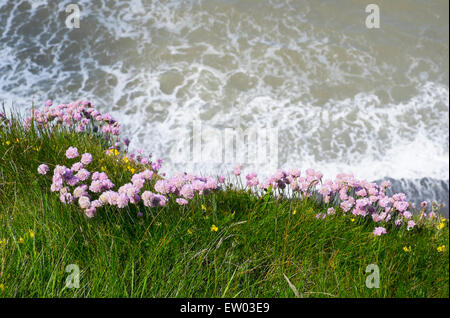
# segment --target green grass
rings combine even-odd
[[[57,164],[71,165],[74,161],[65,158],[64,153],[69,146],[76,146],[82,152],[89,152],[95,157],[90,170],[105,168],[114,183],[118,185],[129,182],[131,174],[122,163],[107,157],[104,152],[108,145],[101,137],[87,133],[79,134],[65,130],[44,133],[26,132],[14,119],[12,128],[2,127],[0,131],[0,254],[0,297],[293,297],[297,295],[303,297],[449,297],[448,223],[439,231],[434,224],[422,225],[411,231],[393,230],[380,237],[372,236],[373,223],[339,212],[322,220],[316,220],[316,213],[326,211],[326,207],[309,200],[291,200],[270,196],[259,198],[242,189],[231,188],[209,195],[195,198],[187,206],[181,207],[171,202],[164,208],[140,208],[145,215],[140,219],[135,208],[116,209],[103,207],[94,219],[89,219],[74,205],[63,205],[55,193],[50,192],[51,173],[41,177],[37,172],[37,165],[47,163],[51,169]],[[68,264],[77,264],[81,270],[80,288],[65,288]],[[366,266],[376,264],[380,270],[380,287],[371,289],[366,287]],[[446,245],[445,252],[437,252],[437,246]],[[210,231],[213,224],[218,227],[218,232]],[[404,246],[411,246],[411,252],[403,251]]]

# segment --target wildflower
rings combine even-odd
[[[211,227],[211,231],[213,232],[217,232],[218,231],[218,227],[217,226],[213,224]]]
[[[180,193],[184,198],[188,199],[192,199],[194,197],[194,193],[192,187],[193,186],[188,185],[184,185],[181,190]]]
[[[188,204],[188,200],[181,198],[179,198],[175,200],[179,205],[184,205]]]
[[[351,222],[354,222],[355,220],[355,218],[351,218]]]
[[[92,155],[89,153],[84,153],[81,158],[81,160],[80,160],[83,165],[89,165],[92,161]]]
[[[50,99],[46,101],[45,104],[45,105],[49,107],[52,106],[53,103],[52,100],[50,100]]]
[[[187,233],[190,235],[192,235],[192,231],[189,229],[188,228]]]
[[[77,157],[79,156],[78,151],[79,150],[75,147],[69,147],[66,151],[66,156],[68,159],[72,159]]]
[[[140,211],[138,211],[137,216],[138,217],[142,217],[143,215],[144,214]]]
[[[328,215],[335,214],[335,212],[336,212],[334,208],[330,207],[332,208],[328,208],[327,211],[327,213]]]
[[[38,170],[37,168],[38,173],[44,175],[49,171],[49,167],[45,164],[41,164],[40,166],[39,164]]]
[[[408,220],[407,226],[407,230],[409,230],[415,227],[416,223],[412,220],[410,220],[409,222]]]
[[[6,142],[6,145],[10,145],[10,141],[8,139]]]
[[[222,176],[220,176],[218,177],[219,183],[224,183],[225,182],[225,178]]]
[[[33,239],[35,235],[34,231],[30,229],[29,232],[30,239],[31,237]]]
[[[236,165],[234,169],[234,172],[233,172],[235,176],[239,176],[241,173],[241,165]]]
[[[294,215],[298,212],[296,210],[293,210],[292,214]]]
[[[74,189],[73,194],[74,198],[81,198],[79,197],[83,196],[87,195],[87,192],[88,186],[83,184],[79,186]]]
[[[440,252],[444,252],[446,248],[446,246],[444,245],[440,245],[442,246],[437,247],[437,251]]]
[[[411,246],[408,247],[404,246],[403,248],[404,252],[409,253],[407,252],[411,252],[412,248],[411,250]]]
[[[107,170],[108,169],[104,166],[102,166],[101,169],[101,171],[106,172]]]
[[[3,292],[5,291],[6,287],[3,283],[0,283],[0,291]]]
[[[80,162],[76,162],[78,163],[74,163],[71,168],[71,170],[76,171],[78,171],[83,168],[83,164]]]
[[[24,240],[21,236],[18,241],[21,245],[22,244],[24,243]]]
[[[386,234],[386,229],[383,227],[376,227],[373,232],[373,235],[380,236],[383,234]]]
[[[381,183],[381,187],[387,189],[385,188],[390,188],[391,186],[391,182],[389,181],[384,181]]]
[[[444,222],[440,222],[438,226],[437,225],[438,230],[440,230],[445,227],[445,223]]]
[[[205,211],[207,210],[206,206],[202,204],[201,207],[202,210]]]
[[[90,207],[86,209],[85,212],[86,216],[89,218],[91,218],[95,216],[96,212],[96,208],[94,207]]]
[[[90,202],[89,198],[85,196],[81,196],[78,201],[79,205],[82,209],[86,209],[89,208],[90,204]]]
[[[81,181],[84,181],[88,179],[90,175],[90,172],[87,170],[83,168],[78,171],[78,173],[74,176],[77,178]]]

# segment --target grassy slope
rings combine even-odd
[[[382,237],[374,237],[371,233],[374,224],[339,213],[324,220],[316,220],[315,214],[326,209],[312,202],[270,198],[267,203],[241,190],[231,189],[201,198],[195,198],[188,206],[180,207],[172,202],[165,209],[142,209],[145,217],[137,218],[137,210],[103,208],[95,218],[87,219],[77,207],[62,204],[56,194],[50,192],[51,175],[39,176],[35,168],[41,163],[70,165],[76,161],[65,159],[64,152],[70,146],[92,153],[95,159],[89,167],[91,172],[105,165],[113,182],[118,185],[129,181],[131,174],[119,163],[104,156],[105,142],[94,136],[66,132],[44,137],[26,133],[15,125],[12,131],[0,130],[0,249],[0,297],[250,297],[295,297],[294,293],[284,276],[285,275],[303,297],[449,297],[448,224],[439,231],[434,227],[421,228],[410,231],[390,231]],[[77,289],[65,289],[65,266],[76,263],[81,269],[81,286]],[[381,280],[379,289],[370,289],[365,286],[366,266],[373,263],[379,265]],[[435,248],[446,244],[447,251],[439,253]],[[411,246],[411,253],[403,252],[403,246]],[[213,223],[220,229],[214,233],[210,229]],[[30,238],[30,229],[35,235]]]

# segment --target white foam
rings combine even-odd
[[[380,28],[378,38],[362,30],[355,32],[339,24],[347,19],[347,13],[336,11],[336,18],[325,21],[319,15],[327,13],[314,1],[274,1],[261,3],[259,10],[255,10],[245,1],[161,1],[149,3],[138,0],[118,4],[104,1],[99,6],[88,0],[79,2],[82,12],[81,29],[66,30],[60,18],[49,5],[48,21],[36,21],[35,13],[46,9],[41,2],[32,2],[30,21],[15,21],[16,11],[0,13],[0,19],[7,21],[0,33],[5,41],[0,50],[0,98],[29,107],[32,101],[43,104],[50,97],[58,103],[83,98],[91,98],[101,111],[110,111],[122,124],[124,134],[130,137],[133,149],[142,148],[164,159],[166,171],[191,170],[206,172],[229,170],[233,165],[213,164],[197,164],[175,165],[167,155],[176,141],[189,138],[193,121],[200,119],[205,126],[216,128],[278,127],[279,133],[279,167],[317,168],[331,177],[342,171],[352,172],[360,178],[375,179],[386,177],[448,179],[449,106],[448,95],[448,64],[442,56],[432,51],[411,49],[430,40],[423,35],[409,34],[406,41],[398,34],[400,44],[386,45],[383,39],[393,39],[393,33]],[[19,33],[24,23],[42,24],[43,32],[37,37]],[[164,76],[174,76],[177,85],[164,89]],[[268,171],[277,167],[247,165],[248,170]],[[433,44],[439,49],[448,48],[448,40]],[[428,27],[437,32],[443,32],[433,21]],[[56,6],[62,11],[70,1],[62,1]],[[43,62],[48,55],[53,59],[50,66]],[[16,9],[26,0],[15,3]]]

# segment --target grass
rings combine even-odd
[[[63,205],[55,193],[50,192],[51,175],[42,176],[37,173],[37,166],[44,162],[52,168],[57,164],[73,164],[63,155],[69,146],[76,146],[80,151],[92,153],[94,160],[90,166],[91,170],[104,168],[116,186],[130,181],[131,173],[123,163],[105,155],[108,143],[97,135],[61,129],[50,132],[25,131],[16,119],[12,119],[12,127],[2,126],[0,133],[0,297],[297,297],[449,297],[448,222],[441,230],[432,224],[410,230],[393,230],[380,237],[372,236],[373,224],[365,219],[343,214],[339,211],[323,220],[316,220],[315,215],[319,212],[326,212],[326,207],[311,200],[289,199],[268,195],[260,199],[245,190],[233,187],[205,196],[195,198],[183,207],[171,202],[164,208],[141,208],[144,217],[138,217],[136,208],[102,208],[95,218],[89,219],[74,205]],[[70,274],[65,268],[74,263],[80,268],[80,288],[66,288],[66,280]],[[379,266],[380,280],[379,288],[367,288],[365,281],[370,274],[365,271],[370,263]],[[446,245],[445,251],[439,252],[436,247]],[[405,252],[403,248],[411,246],[410,252]],[[212,231],[213,224],[218,231]]]

